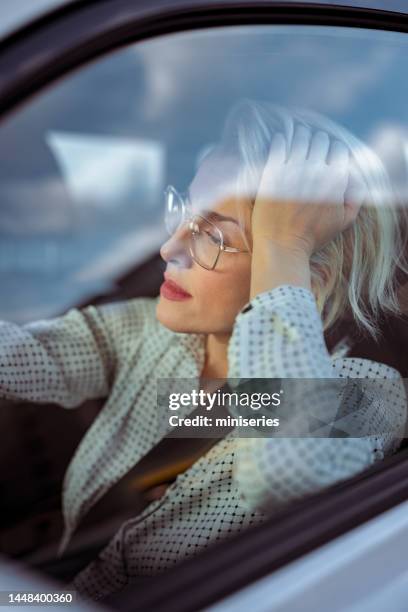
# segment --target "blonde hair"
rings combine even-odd
[[[280,131],[284,136],[289,151],[296,125],[301,124],[315,130],[322,130],[347,145],[358,174],[358,178],[364,185],[368,194],[353,225],[311,256],[312,287],[325,330],[331,326],[349,309],[360,331],[369,333],[376,340],[379,336],[379,329],[376,323],[381,311],[396,314],[401,312],[397,294],[396,272],[398,268],[407,273],[408,267],[403,254],[405,246],[396,201],[386,169],[376,154],[367,146],[343,127],[320,114],[306,109],[287,109],[265,101],[242,99],[232,108],[226,120],[219,148],[223,151],[239,157],[243,167],[238,180],[239,193],[247,193],[251,185],[259,185],[260,171],[264,168],[274,134]],[[240,223],[243,229],[243,215],[239,212]]]

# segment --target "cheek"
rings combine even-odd
[[[249,256],[243,262],[241,261],[239,266],[235,266],[234,270],[229,276],[227,286],[228,284],[228,293],[237,310],[238,310],[249,300],[251,273],[251,260]]]
[[[197,291],[196,295],[200,297],[200,302],[205,313],[222,310],[230,315],[235,315],[245,303],[249,300],[250,284],[250,272],[251,274],[250,257],[246,261],[236,262],[231,261],[218,272],[215,271],[203,278],[204,277],[197,278]],[[236,255],[225,255],[232,258]]]

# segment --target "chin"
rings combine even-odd
[[[172,331],[186,333],[191,331],[190,329],[186,329],[185,322],[186,319],[181,310],[177,313],[177,306],[181,302],[173,302],[174,306],[173,307],[164,303],[161,298],[156,305],[156,319],[164,326]],[[173,313],[171,312],[173,309]]]

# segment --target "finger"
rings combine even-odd
[[[349,162],[349,151],[347,146],[341,141],[336,139],[332,144],[329,152],[327,158],[327,163],[332,166],[336,167],[341,168],[347,167]]]
[[[327,156],[327,163],[321,180],[320,195],[323,200],[327,199],[332,205],[344,205],[345,201],[345,193],[348,185],[350,168],[349,151],[348,147],[342,142],[336,139],[331,144],[329,152]]]
[[[325,162],[330,148],[330,139],[328,133],[321,130],[320,129],[313,137],[311,142],[308,160],[315,162],[320,161]]]
[[[278,132],[275,135],[272,141],[270,148],[267,165],[268,167],[268,162],[271,162],[273,164],[281,164],[285,163],[286,159],[286,141],[282,133]]]
[[[368,190],[366,186],[365,182],[362,177],[354,163],[351,163],[350,168],[349,180],[345,194],[345,204],[359,208],[363,203],[366,199],[368,195]]]
[[[298,163],[306,160],[309,149],[311,137],[311,130],[307,127],[302,125],[298,125],[295,130],[292,142],[291,152],[288,161],[291,162]]]
[[[258,189],[258,195],[267,195],[274,187],[279,175],[281,169],[286,159],[286,141],[282,133],[277,133],[274,137],[271,144],[267,161],[263,169],[260,182]]]
[[[351,202],[345,201],[344,210],[345,215],[344,218],[344,229],[349,228],[355,221],[361,209],[361,205],[354,203],[356,202]]]

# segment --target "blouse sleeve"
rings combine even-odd
[[[121,589],[129,583],[129,572],[126,566],[126,561],[123,553],[125,549],[125,544],[123,540],[128,524],[124,522],[106,546],[92,562],[87,565],[72,579],[71,583],[67,585],[67,590],[76,590],[82,601],[95,601],[105,597]]]
[[[397,450],[403,436],[406,417],[406,397],[403,382],[397,371],[382,364],[366,361],[368,365],[363,373],[355,369],[351,359],[341,359],[342,367],[331,358],[325,343],[321,318],[312,292],[305,288],[288,285],[283,285],[254,297],[238,314],[228,348],[229,378],[234,379],[248,378],[319,379],[313,387],[313,398],[302,391],[302,384],[292,380],[297,404],[295,413],[299,416],[312,400],[314,415],[335,427],[337,422],[345,437],[302,437],[298,436],[237,438],[233,476],[243,503],[250,510],[259,508],[267,511],[278,507],[359,473],[374,462]],[[380,378],[387,379],[387,384],[374,386],[375,392],[364,406],[349,406],[352,418],[345,419],[348,410],[342,406],[342,417],[338,410],[338,378]],[[373,421],[377,433],[372,433]],[[365,389],[370,395],[370,386]]]
[[[136,346],[140,341],[150,298],[134,298],[136,299],[97,306],[89,306],[82,309],[71,309],[62,316],[46,320],[41,320],[22,325],[0,320],[0,397],[6,399],[56,403],[66,408],[78,407],[86,399],[108,396],[121,357]]]

